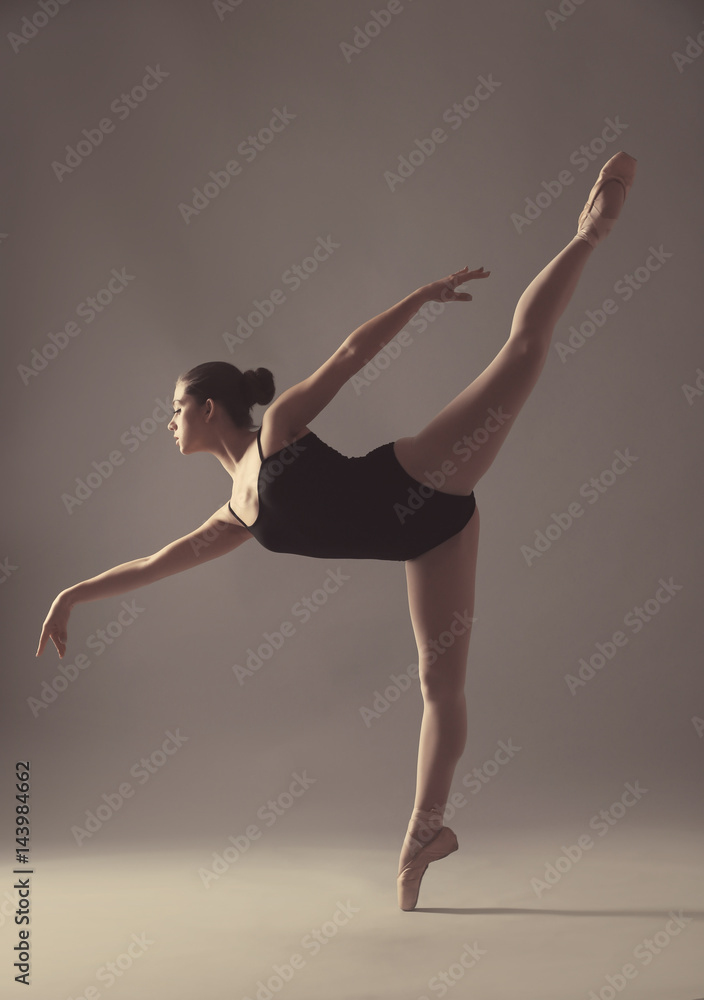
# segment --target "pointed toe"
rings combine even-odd
[[[413,910],[417,903],[421,881],[429,864],[447,856],[458,849],[458,841],[453,831],[447,827],[442,827],[438,834],[407,863],[397,877],[398,902],[401,910],[408,911]]]
[[[589,198],[579,218],[577,236],[585,240],[593,249],[609,234],[619,213],[613,217],[603,215],[594,203],[596,198],[606,183],[610,181],[617,181],[623,189],[624,202],[633,183],[636,172],[636,159],[623,151],[619,151],[602,167],[597,180],[590,193]]]

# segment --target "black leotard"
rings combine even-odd
[[[346,457],[324,442],[312,431],[266,458],[262,456],[259,428],[257,439],[261,463],[258,479],[259,513],[253,525],[245,525],[264,547],[273,551],[323,558],[364,558],[406,561],[436,546],[461,530],[471,518],[476,506],[474,494],[458,495],[443,493],[417,481],[404,470],[395,455],[391,441],[360,457]],[[244,523],[228,503],[229,509],[240,523]]]

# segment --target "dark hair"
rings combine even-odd
[[[219,401],[237,427],[247,429],[252,428],[251,408],[255,405],[266,405],[272,400],[275,393],[273,373],[264,367],[243,372],[228,362],[215,361],[201,364],[180,375],[177,381],[183,384],[186,392],[203,405],[208,398]]]

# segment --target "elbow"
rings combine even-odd
[[[341,356],[344,368],[347,374],[347,378],[351,378],[355,374],[368,362],[369,358],[362,355],[362,348],[360,343],[354,339],[354,334],[351,334],[349,338],[344,342],[341,348]]]
[[[137,562],[137,575],[139,582],[137,586],[144,586],[157,581],[169,575],[163,560],[158,560],[159,552],[152,555],[141,558]]]

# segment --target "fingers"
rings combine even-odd
[[[451,280],[458,284],[478,278],[483,278],[487,277],[492,273],[489,271],[485,271],[483,266],[470,272],[468,266],[464,268],[450,276],[450,280]]]
[[[485,271],[483,266],[470,272],[467,265],[459,271],[455,272],[444,278],[430,284],[426,288],[431,289],[430,298],[435,301],[472,301],[472,296],[467,293],[460,293],[455,291],[456,287],[476,278],[488,277],[491,272]]]
[[[46,627],[44,627],[41,634],[37,650],[35,656],[41,655],[48,637]]]
[[[61,634],[58,630],[50,631],[45,627],[42,632],[39,642],[35,657],[41,656],[47,643],[51,639],[55,646],[61,659],[66,651],[67,633]]]

